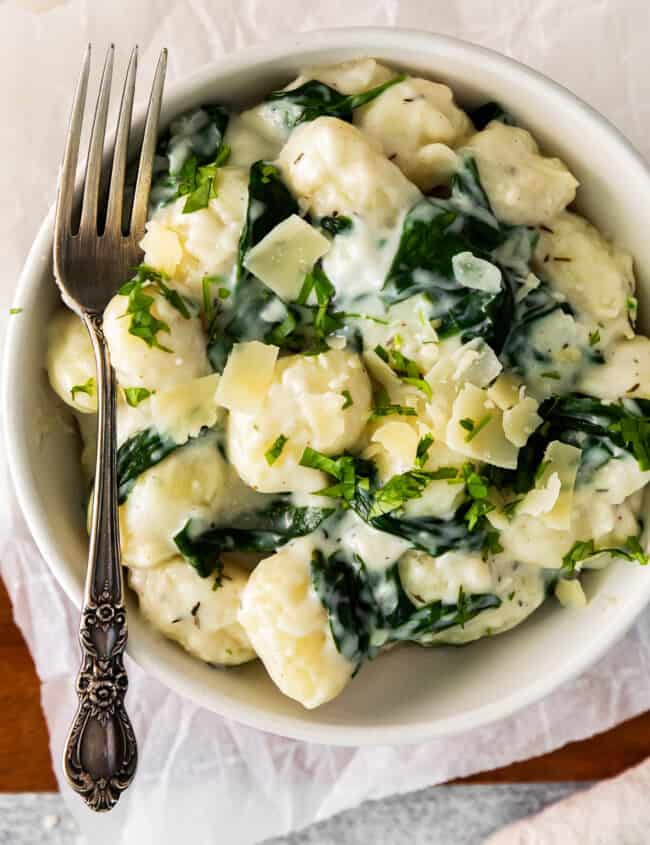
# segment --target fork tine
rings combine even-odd
[[[97,214],[105,134],[110,94],[114,54],[114,45],[110,45],[103,68],[99,94],[95,111],[86,170],[80,230],[85,229],[93,232],[97,232]]]
[[[130,127],[133,107],[137,68],[138,49],[137,44],[132,51],[126,74],[122,96],[115,142],[110,182],[110,186],[105,229],[119,235],[122,231],[124,188]]]
[[[144,233],[151,180],[162,97],[167,63],[167,50],[163,48],[158,62],[152,88],[147,114],[135,191],[133,205],[130,230],[132,238],[139,240]]]
[[[71,229],[71,218],[74,195],[75,180],[84,110],[86,99],[91,57],[91,44],[86,49],[80,76],[78,80],[74,96],[66,145],[59,180],[55,224],[56,242],[68,235]]]

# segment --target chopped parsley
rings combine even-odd
[[[184,163],[180,176],[179,195],[188,195],[181,213],[188,214],[208,207],[210,200],[217,197],[216,181],[218,169],[228,161],[232,149],[227,145],[222,143],[214,160],[208,164],[199,166],[196,156],[192,156]]]
[[[351,456],[345,455],[338,458],[331,458],[320,453],[310,447],[306,447],[299,462],[301,466],[317,469],[335,478],[337,483],[321,490],[317,491],[316,495],[321,495],[336,498],[341,498],[348,502],[352,501],[354,496],[357,482],[355,464],[355,459]]]
[[[402,507],[408,501],[421,497],[423,491],[432,482],[431,473],[418,470],[413,470],[402,474],[394,476],[382,487],[375,493],[373,503],[368,515],[368,519],[373,519]]]
[[[626,447],[631,450],[638,462],[641,470],[646,471],[650,469],[650,419],[646,417],[639,417],[628,415],[609,425],[609,431],[619,433]]]
[[[636,312],[638,305],[638,300],[634,297],[628,297],[626,302],[627,308],[629,312]]]
[[[132,407],[136,407],[143,401],[152,395],[153,391],[140,387],[132,387],[128,388],[124,388],[125,397],[128,405]]]
[[[589,342],[590,346],[594,346],[598,344],[601,340],[599,328],[589,333]]]
[[[434,438],[432,434],[428,433],[421,438],[417,446],[415,463],[418,468],[422,469],[425,465],[428,459],[428,453],[434,441]]]
[[[12,315],[16,315],[22,313],[24,309],[20,307],[9,308],[9,314]]]
[[[210,324],[215,314],[215,307],[214,300],[211,294],[211,289],[214,284],[223,284],[224,278],[219,275],[205,275],[202,280],[202,298],[203,310],[206,324]],[[220,299],[226,299],[230,294],[229,289],[221,286],[218,289],[218,295]]]
[[[637,537],[633,535],[628,537],[621,546],[596,549],[594,539],[585,541],[577,540],[564,556],[561,571],[564,577],[576,577],[578,564],[588,558],[601,553],[606,553],[632,561],[636,561],[642,565],[648,565],[649,559],[643,550]]]
[[[95,388],[95,381],[94,377],[90,377],[84,384],[78,385],[73,386],[70,391],[72,400],[74,401],[77,394],[79,393],[83,393],[89,396],[93,395]]]
[[[386,388],[382,386],[376,392],[374,396],[374,409],[368,421],[372,421],[387,416],[395,415],[406,416],[416,416],[418,412],[414,408],[397,404],[391,402]]]
[[[163,272],[142,264],[137,269],[133,278],[121,286],[118,293],[128,298],[126,315],[130,315],[129,333],[142,339],[148,346],[170,353],[173,351],[160,343],[157,336],[159,332],[170,333],[170,328],[167,323],[155,317],[151,312],[151,307],[154,303],[154,297],[149,295],[146,291],[151,290],[160,294],[186,319],[191,319],[189,304],[181,295],[166,284],[167,275]]]
[[[422,391],[430,401],[432,398],[432,391],[430,386],[423,377],[422,373],[416,363],[401,353],[399,349],[401,345],[401,339],[398,334],[394,339],[394,346],[389,350],[380,345],[375,346],[374,352],[393,370],[403,383],[413,386]]]
[[[341,392],[341,394],[344,399],[344,403],[341,410],[345,410],[350,407],[354,404],[350,391],[346,389]]]
[[[469,418],[460,419],[460,425],[468,432],[465,438],[465,442],[470,442],[488,425],[492,418],[492,414],[488,413],[477,422]]]
[[[288,439],[285,435],[281,434],[276,439],[270,448],[265,453],[265,458],[269,466],[272,466],[280,456]]]
[[[541,377],[551,379],[557,380],[561,380],[561,376],[560,372],[556,370],[546,371],[541,373]]]

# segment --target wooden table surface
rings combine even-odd
[[[47,730],[40,705],[39,684],[31,658],[20,633],[13,621],[11,606],[4,585],[0,583],[0,792],[54,791],[57,787],[49,755]],[[488,783],[593,780],[614,776],[650,755],[650,711],[596,737],[569,745],[564,748],[546,755],[468,778],[465,782]]]

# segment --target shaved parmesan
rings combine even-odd
[[[504,468],[516,469],[518,448],[506,438],[503,428],[502,413],[489,399],[487,391],[468,383],[463,388],[454,402],[451,417],[446,428],[446,442],[450,448],[470,457]],[[468,429],[470,422],[474,429]]]
[[[486,260],[476,256],[470,252],[462,252],[452,256],[452,266],[455,279],[462,286],[486,292],[496,293],[501,289],[502,279],[501,271],[497,266]]]
[[[487,391],[489,397],[500,409],[504,411],[513,407],[519,401],[521,382],[519,379],[510,373],[503,373]]]
[[[513,407],[503,412],[503,429],[508,440],[519,448],[523,447],[532,433],[544,422],[537,412],[539,406],[537,401],[530,397],[525,397]]]
[[[234,344],[228,359],[216,393],[217,402],[230,410],[234,410],[251,413],[259,409],[265,400],[269,388],[272,381],[279,350],[276,346],[266,345],[257,341]]]
[[[568,580],[562,579],[557,582],[555,589],[555,596],[565,608],[582,608],[586,606],[587,600],[583,589],[580,583],[577,579]]]
[[[371,437],[372,442],[379,443],[391,456],[391,464],[397,463],[399,468],[395,468],[393,474],[398,474],[407,471],[413,467],[415,460],[418,441],[418,435],[414,427],[405,422],[392,420],[380,426]]]
[[[562,483],[557,472],[552,472],[544,483],[529,491],[522,501],[518,506],[518,512],[522,514],[527,514],[533,516],[539,516],[552,510],[556,503],[561,492],[562,487]]]
[[[289,301],[295,300],[300,292],[306,275],[313,267],[317,260],[329,250],[330,241],[295,213],[274,227],[258,244],[251,249],[244,260],[245,267],[283,299]]]
[[[580,462],[581,449],[553,440],[547,447],[544,454],[544,471],[536,481],[535,488],[528,493],[518,508],[520,512],[538,516],[547,527],[560,530],[568,529],[570,525],[575,482]]]

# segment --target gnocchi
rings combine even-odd
[[[278,691],[308,709],[322,706],[364,679],[362,664],[401,642],[459,645],[509,630],[525,621],[547,598],[577,613],[593,594],[584,572],[616,563],[648,563],[641,537],[642,498],[650,477],[650,340],[635,331],[637,312],[633,259],[572,210],[579,183],[562,160],[549,155],[514,117],[490,106],[491,121],[466,110],[444,83],[397,73],[371,57],[302,70],[296,79],[239,114],[211,104],[174,120],[159,146],[141,264],[103,311],[104,330],[117,380],[117,472],[122,559],[145,620],[199,661],[232,666],[259,658]],[[82,322],[61,310],[52,317],[45,359],[51,387],[78,419],[84,479],[92,481],[97,417],[94,356]]]

